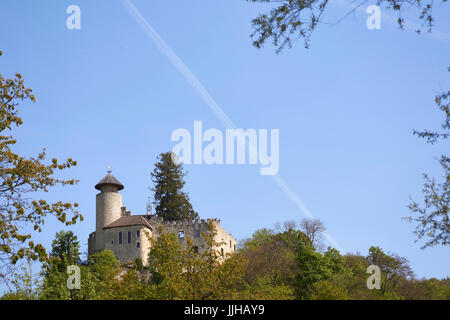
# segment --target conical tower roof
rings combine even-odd
[[[109,172],[108,174],[95,185],[95,189],[100,190],[102,190],[103,186],[108,185],[112,185],[118,188],[117,189],[117,190],[121,190],[125,188],[124,187],[122,183],[121,183]]]

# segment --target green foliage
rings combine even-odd
[[[332,280],[334,284],[339,286],[345,289],[349,296],[353,299],[367,299],[371,300],[378,298],[377,292],[380,290],[368,290],[367,285],[367,279],[369,275],[367,272],[367,268],[370,264],[366,257],[360,255],[354,254],[348,254],[343,257],[344,259],[344,271],[341,273],[334,276]]]
[[[22,266],[21,268],[21,272],[15,272],[14,277],[11,283],[15,289],[9,289],[0,299],[1,300],[35,300],[38,298],[37,289],[38,288],[40,279],[33,274],[32,265],[30,260],[28,260],[28,267]]]
[[[380,268],[382,277],[381,286],[381,292],[386,296],[392,293],[396,288],[399,282],[402,278],[404,279],[413,278],[413,273],[406,259],[395,254],[386,254],[381,248],[373,246],[369,248],[369,253],[367,259],[370,264],[378,266]]]
[[[450,180],[450,158],[446,156],[442,155],[440,161],[441,166],[444,170],[444,182],[438,183],[435,179],[430,177],[426,174],[424,174],[425,183],[423,188],[424,200],[423,206],[412,200],[408,207],[414,215],[404,218],[408,221],[417,224],[414,232],[417,236],[418,240],[425,238],[427,239],[422,249],[439,245],[449,246],[450,242]]]
[[[298,1],[287,0],[282,2],[278,6],[274,8],[267,14],[263,14],[252,20],[252,24],[254,31],[250,37],[257,39],[252,43],[256,48],[261,48],[267,39],[271,38],[274,46],[277,48],[277,53],[281,52],[284,47],[292,47],[292,37],[298,38],[299,37],[303,38],[305,46],[308,49],[311,34],[318,24],[328,2],[328,0]],[[281,1],[261,0],[247,0],[253,2],[279,2]]]
[[[434,179],[424,174],[425,183],[423,188],[424,202],[423,206],[412,200],[408,207],[414,215],[404,218],[408,221],[416,224],[415,233],[420,241],[423,237],[427,240],[421,249],[438,245],[450,245],[450,222],[449,218],[450,208],[450,157],[441,154],[440,163],[444,171],[443,181],[439,183]],[[435,97],[435,103],[440,110],[444,113],[444,120],[441,126],[441,131],[421,130],[423,131],[414,130],[414,134],[422,138],[426,139],[427,143],[434,144],[440,139],[444,140],[450,138],[450,91],[443,91]]]
[[[141,279],[140,274],[137,269],[130,268],[123,272],[119,279],[116,279],[112,284],[107,296],[103,297],[103,299],[126,300],[131,300],[154,299],[156,294],[152,291],[153,288],[148,283]]]
[[[450,300],[450,286],[447,280],[439,280],[435,278],[430,279],[423,279],[419,280],[415,279],[410,281],[406,280],[402,280],[397,290],[398,294],[409,300]]]
[[[310,298],[312,300],[347,300],[350,298],[346,290],[340,286],[336,286],[333,282],[329,281],[320,281],[312,284],[312,292]]]
[[[134,262],[121,266],[111,250],[105,250],[91,255],[87,265],[80,265],[76,260],[78,244],[77,238],[72,232],[58,232],[53,243],[51,256],[44,262],[41,274],[42,280],[32,274],[31,267],[15,274],[14,289],[5,293],[0,299],[16,300],[33,299],[83,300],[104,299],[136,300],[141,299],[183,299],[196,300],[219,299],[278,300],[304,299],[323,300],[372,299],[382,300],[423,299],[450,299],[450,279],[415,279],[406,259],[392,253],[386,253],[379,247],[370,247],[367,257],[357,254],[341,255],[339,251],[330,247],[323,253],[316,250],[310,238],[292,225],[279,232],[268,229],[261,229],[254,232],[251,238],[245,240],[237,253],[223,255],[218,248],[225,243],[216,241],[217,234],[214,224],[211,220],[208,229],[200,235],[203,241],[194,243],[188,236],[182,245],[176,234],[160,231],[161,235],[155,240],[146,232],[152,244],[146,267],[138,257]],[[381,269],[381,290],[368,290],[367,285],[367,267],[373,263]],[[73,263],[80,268],[81,288],[69,290],[67,284],[68,278],[67,267]]]
[[[289,299],[293,297],[297,299],[343,300],[350,299],[406,299],[410,298],[402,288],[414,283],[413,275],[406,259],[395,254],[386,254],[380,247],[371,247],[367,257],[356,254],[342,256],[339,251],[331,247],[322,253],[315,248],[310,236],[296,229],[296,223],[291,223],[282,231],[276,232],[269,229],[256,230],[250,238],[244,241],[239,253],[246,262],[245,266],[244,285],[241,289],[241,297],[249,299],[274,299],[274,295],[279,294],[281,299]],[[367,280],[369,276],[366,269],[372,264],[379,266],[382,273],[382,290],[369,290],[367,286]],[[448,285],[438,280],[439,289],[434,291],[435,297],[443,297],[447,292]]]
[[[33,199],[33,195],[38,192],[45,193],[52,187],[59,185],[73,185],[77,183],[75,179],[63,180],[59,179],[54,176],[56,172],[76,165],[76,161],[70,158],[61,164],[57,159],[52,159],[50,164],[45,164],[44,161],[46,156],[45,149],[35,157],[27,158],[14,153],[10,148],[17,142],[10,134],[12,127],[22,125],[22,120],[19,115],[17,108],[20,102],[37,101],[31,90],[25,86],[23,77],[17,72],[14,78],[8,79],[0,75],[0,197],[2,204],[0,211],[0,280],[8,281],[21,260],[25,259],[45,261],[47,257],[46,249],[40,244],[35,244],[31,239],[31,234],[25,231],[31,228],[38,232],[42,232],[42,227],[48,215],[54,215],[60,222],[70,225],[84,218],[76,210],[79,204],[59,201],[50,203],[43,199]]]
[[[175,234],[162,234],[157,241],[154,241],[148,257],[149,269],[152,275],[152,280],[155,285],[155,296],[162,299],[174,299],[182,297],[184,294],[185,285],[183,280],[183,250]]]
[[[68,289],[67,282],[69,275],[66,270],[60,271],[58,267],[52,268],[50,272],[48,272],[43,281],[40,291],[39,298],[43,300],[84,300],[101,299],[106,292],[105,288],[89,267],[80,265],[77,266],[80,268],[80,274],[81,284],[80,289]]]
[[[337,250],[332,248],[328,248],[327,252],[323,255],[310,246],[300,246],[296,255],[299,270],[296,276],[296,281],[295,285],[297,299],[310,299],[311,295],[314,291],[313,285],[318,282],[330,280],[335,275],[343,270],[344,260]]]
[[[427,143],[433,144],[437,143],[441,139],[448,139],[450,136],[450,91],[443,91],[436,95],[434,101],[439,110],[443,112],[445,118],[441,126],[441,131],[435,131],[425,130],[419,131],[420,130],[415,130],[412,132],[420,138],[426,139]],[[450,73],[450,66],[448,70]]]
[[[254,232],[251,238],[246,240],[243,244],[243,247],[240,252],[246,262],[244,279],[247,285],[255,288],[259,288],[261,279],[269,281],[272,286],[279,286],[290,285],[294,278],[297,266],[295,255],[295,250],[301,238],[302,232],[291,229],[283,232],[277,233],[271,230],[265,229],[261,229]]]
[[[139,272],[140,271],[144,270],[144,265],[142,259],[139,257],[135,259],[135,262],[136,268]]]
[[[265,244],[269,242],[273,239],[274,233],[272,230],[265,228],[261,229],[258,229],[253,233],[251,238],[246,240],[243,244],[243,248],[247,250],[250,249],[258,247]]]
[[[90,270],[95,276],[102,284],[106,284],[108,287],[108,283],[113,282],[115,278],[119,275],[120,271],[120,265],[114,254],[111,250],[104,250],[89,257],[89,261],[88,265]]]
[[[290,286],[283,284],[274,285],[271,279],[267,276],[258,276],[251,286],[247,283],[245,284],[245,288],[242,289],[239,295],[239,299],[254,300],[291,300],[295,299],[294,291]]]
[[[61,271],[61,261],[58,259],[51,259],[44,265],[44,278],[40,292],[40,299],[49,300],[81,300],[104,299],[112,299],[113,289],[117,284],[120,268],[119,264],[111,250],[104,250],[89,257],[89,263],[87,266],[77,265],[80,269],[80,274],[81,284],[80,289],[68,289],[67,282],[69,275],[67,272],[67,266]]]
[[[166,220],[180,220],[197,218],[198,214],[194,211],[190,202],[188,194],[182,191],[185,184],[184,178],[186,175],[181,163],[177,163],[173,161],[171,152],[167,152],[159,155],[158,160],[152,173],[151,172],[152,180],[155,184],[152,190],[154,193],[154,205],[156,215],[162,217]]]
[[[52,249],[50,255],[54,258],[59,259],[63,262],[61,264],[64,268],[68,265],[79,263],[80,257],[80,247],[78,239],[76,235],[71,231],[61,231],[56,233],[55,239],[52,242]]]
[[[28,300],[28,296],[24,295],[22,292],[18,292],[8,291],[0,297],[0,300]]]
[[[208,232],[202,233],[203,245],[195,252],[193,243],[188,237],[186,247],[180,244],[175,234],[163,234],[153,241],[152,248],[149,254],[149,269],[152,274],[153,298],[160,299],[191,299],[195,300],[218,299],[232,299],[238,296],[238,288],[242,281],[243,273],[243,262],[240,256],[234,254],[226,257],[219,253],[217,249],[221,244],[215,240],[216,232],[214,226],[210,223]]]
[[[299,38],[303,39],[305,47],[309,49],[311,34],[319,24],[320,24],[329,0],[246,0],[250,2],[255,2],[275,4],[272,8],[269,13],[263,14],[252,20],[252,24],[254,31],[251,36],[254,40],[253,45],[258,48],[261,48],[267,40],[271,39],[277,53],[281,52],[286,46],[290,48],[295,40]],[[413,6],[416,8],[418,15],[419,28],[415,31],[419,33],[425,30],[430,33],[434,22],[432,14],[433,0],[419,0],[415,1],[401,0],[379,0],[377,4],[389,10],[394,10],[398,16],[397,21],[400,28],[404,26],[403,12]],[[343,17],[334,23],[337,24],[361,6],[367,2],[363,0],[361,0]],[[446,0],[441,0],[444,4]]]
[[[67,300],[118,299],[122,300],[149,299],[244,299],[275,300],[308,299],[331,300],[364,299],[394,300],[405,299],[450,299],[450,279],[414,279],[406,259],[391,253],[387,254],[380,247],[370,247],[367,257],[357,254],[350,254],[343,256],[335,249],[330,247],[323,253],[316,251],[311,242],[301,231],[292,228],[278,232],[266,229],[255,232],[251,238],[246,240],[239,252],[224,256],[217,249],[222,244],[215,240],[215,227],[211,223],[208,231],[202,234],[204,242],[195,252],[192,240],[186,237],[186,243],[182,245],[175,234],[164,233],[157,239],[152,239],[152,249],[149,254],[149,266],[140,268],[139,259],[127,266],[121,266],[111,251],[105,250],[90,256],[88,265],[79,265],[81,276],[81,288],[71,290],[67,288],[68,275],[66,267],[62,268],[63,262],[68,262],[57,257],[50,257],[44,264],[41,281],[25,268],[22,273],[15,275],[15,289],[7,292],[0,299],[16,300],[29,299],[63,299]],[[368,276],[366,269],[371,264],[379,265],[382,273],[382,290],[368,290],[366,283]]]

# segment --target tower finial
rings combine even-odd
[[[108,167],[108,168],[107,172],[110,173],[112,172],[112,168],[110,164]]]

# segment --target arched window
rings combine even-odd
[[[140,242],[137,242],[136,247],[139,248],[140,248]]]
[[[179,231],[178,233],[178,237],[181,239],[184,238],[184,231]]]
[[[119,232],[119,244],[122,244],[122,232]]]

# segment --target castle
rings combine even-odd
[[[141,215],[132,215],[122,204],[122,195],[117,192],[125,188],[108,170],[108,174],[95,185],[95,189],[100,191],[96,196],[96,230],[89,235],[88,244],[88,254],[91,255],[102,250],[108,249],[112,251],[121,264],[141,258],[143,263],[147,265],[147,257],[152,245],[146,233],[152,238],[157,239],[161,233],[175,233],[181,245],[186,246],[188,236],[194,243],[194,251],[203,247],[204,241],[201,234],[208,232],[208,224],[212,222],[216,231],[215,239],[220,245],[216,250],[225,255],[236,251],[237,241],[221,227],[219,219],[199,219],[179,221],[167,221],[162,218],[151,214]]]

